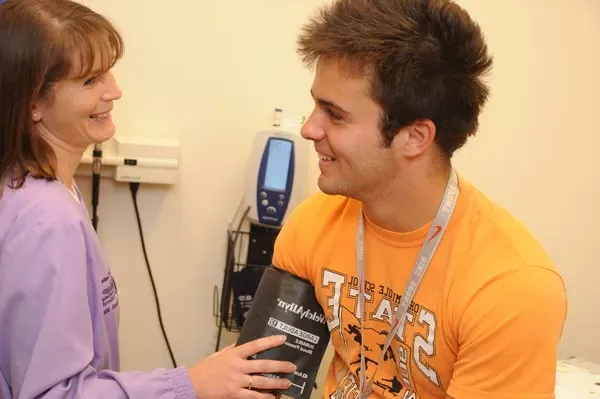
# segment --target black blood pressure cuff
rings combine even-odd
[[[277,392],[296,399],[306,399],[310,398],[316,377],[330,339],[330,335],[324,313],[315,296],[314,288],[310,282],[272,266],[266,269],[254,297],[252,306],[243,325],[237,344],[238,346],[262,337],[274,335],[286,335],[287,339],[284,345],[256,354],[253,358],[287,361],[294,363],[298,369],[292,374],[262,374],[272,378],[288,378],[292,384],[287,390]]]

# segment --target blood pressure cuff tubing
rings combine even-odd
[[[310,398],[316,377],[330,339],[330,335],[324,313],[315,296],[314,288],[310,282],[273,266],[266,268],[255,295],[253,304],[242,327],[237,345],[241,345],[250,341],[267,336],[285,334],[287,338],[285,344],[257,354],[251,358],[288,361],[294,363],[298,369],[292,374],[263,374],[264,376],[274,378],[288,378],[292,384],[287,390],[277,392],[296,399],[306,399]]]

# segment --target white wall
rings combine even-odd
[[[295,116],[308,115],[313,105],[308,92],[313,77],[299,63],[294,51],[297,31],[311,10],[324,0],[184,1],[174,2],[131,0],[84,0],[86,4],[111,18],[123,33],[127,44],[126,55],[115,71],[125,95],[114,111],[119,134],[177,138],[183,143],[181,182],[171,189],[141,188],[139,198],[148,249],[169,334],[178,362],[190,364],[213,351],[216,328],[212,313],[213,287],[221,284],[225,252],[225,231],[243,192],[244,165],[254,131],[267,125],[276,106]],[[600,273],[594,254],[600,235],[596,230],[600,220],[595,204],[600,193],[600,168],[594,163],[600,143],[594,117],[600,108],[597,97],[600,92],[600,57],[598,53],[600,3],[596,0],[518,0],[496,1],[462,0],[463,4],[482,25],[496,62],[491,82],[493,96],[482,118],[480,133],[457,157],[456,164],[467,177],[526,222],[548,250],[565,277],[569,292],[570,311],[560,356],[581,355],[600,361],[600,343],[592,338],[600,335],[598,282]],[[119,284],[122,309],[122,368],[145,370],[169,365],[169,358],[160,333],[150,285],[141,250],[128,187],[105,179],[102,184],[99,234]],[[78,179],[84,193],[90,193],[89,179]],[[314,161],[310,166],[314,186],[317,169]]]
[[[597,163],[600,130],[595,120],[600,110],[600,53],[597,48],[600,37],[600,2],[593,0],[528,0],[490,1],[462,0],[464,4],[483,27],[496,62],[492,78],[492,98],[482,118],[480,134],[460,154],[456,163],[467,177],[526,223],[544,245],[565,278],[568,291],[569,313],[561,347],[561,356],[580,355],[600,361],[600,296],[597,291],[600,272],[596,252],[600,238],[600,217],[597,207],[600,190],[600,168]]]

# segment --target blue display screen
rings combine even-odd
[[[265,176],[264,188],[267,189],[277,191],[285,191],[287,183],[292,149],[292,142],[287,140],[275,139],[269,139],[269,150]]]

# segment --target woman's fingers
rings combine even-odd
[[[284,379],[270,378],[258,375],[252,375],[251,386],[250,385],[250,376],[243,376],[249,380],[244,382],[245,386],[236,397],[243,399],[275,399],[277,394],[278,397],[280,393],[268,393],[271,391],[283,391],[291,386],[290,380]]]
[[[276,397],[272,394],[266,393],[262,393],[257,391],[247,390],[248,389],[241,391],[239,395],[235,397],[241,399],[275,399]]]
[[[277,336],[271,336],[257,339],[244,344],[236,348],[237,353],[243,358],[247,358],[251,356],[269,349],[282,345],[286,339],[286,335],[279,335]]]
[[[242,378],[246,378],[249,380],[241,382],[244,388],[240,394],[240,399],[274,399],[275,396],[263,391],[278,390],[285,390],[291,386],[290,381],[284,378],[273,378],[265,377],[258,374],[287,374],[292,373],[296,370],[296,366],[292,363],[288,362],[263,359],[250,360],[244,360],[242,369],[245,374],[253,374],[250,385],[250,376],[246,375]],[[247,359],[254,355],[272,348],[282,345],[286,339],[285,335],[279,336],[271,336],[258,339],[239,346],[233,350],[243,359]]]
[[[293,363],[284,361],[280,361],[261,359],[254,360],[248,360],[244,362],[243,371],[249,374],[278,373],[292,373],[296,371],[296,367]]]
[[[235,346],[235,344],[232,344],[224,348],[217,352],[217,353],[221,353],[226,352],[234,348]]]
[[[284,378],[270,378],[258,375],[252,375],[252,384],[251,386],[252,390],[283,390],[287,389],[291,386],[291,382]]]

